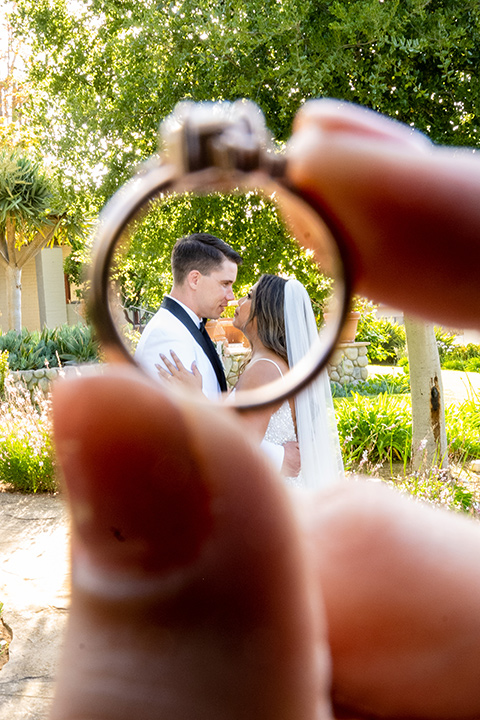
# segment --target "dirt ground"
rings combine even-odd
[[[0,617],[0,670],[8,662],[9,658],[9,646],[11,641],[13,637],[13,633],[10,627],[4,622],[3,618]]]
[[[55,677],[70,601],[69,535],[67,511],[61,496],[37,495],[24,495],[0,491],[0,550],[2,561],[0,568],[0,601],[3,605],[3,620],[11,629],[13,636],[6,635],[9,658],[0,670],[0,720],[46,720],[53,697]],[[1,629],[0,640],[5,632]]]

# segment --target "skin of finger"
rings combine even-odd
[[[172,375],[158,364],[155,365],[155,366],[159,374],[162,378],[167,380],[171,378],[173,376]]]
[[[160,353],[160,357],[162,361],[170,372],[171,373],[172,373],[176,370],[178,370],[178,367],[170,360],[164,355]]]
[[[234,414],[206,404],[181,404],[130,371],[121,370],[105,377],[79,379],[57,384],[54,396],[56,444],[65,479],[72,517],[73,592],[70,617],[51,720],[86,717],[107,720],[168,718],[309,718],[329,716],[327,693],[329,674],[322,600],[313,590],[293,512],[284,488],[252,444],[243,438]]]
[[[170,353],[173,360],[175,364],[179,370],[185,370],[185,368],[183,364],[179,358],[173,350],[171,350]]]
[[[403,126],[373,113],[359,114],[358,109],[347,105],[335,106],[330,102],[315,101],[300,114],[288,151],[288,174],[295,187],[334,223],[352,273],[355,290],[370,297],[427,317],[477,328],[480,291],[476,269],[480,261],[478,234],[480,227],[480,162],[470,152],[436,147],[413,135],[411,142]],[[393,269],[402,282],[392,282]]]
[[[319,496],[312,513],[312,503],[304,510],[304,526],[311,539],[311,556],[318,582],[322,587],[326,603],[333,668],[333,699],[336,707],[360,716],[402,718],[476,718],[480,716],[480,686],[478,682],[478,668],[480,664],[480,527],[472,520],[416,503],[379,484],[349,481],[349,485]]]

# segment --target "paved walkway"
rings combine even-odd
[[[0,492],[0,602],[4,603],[3,618],[13,631],[13,638],[10,647],[10,659],[0,672],[0,720],[46,720],[53,695],[55,674],[69,607],[69,588],[68,531],[67,513],[62,498],[42,495],[29,496]]]
[[[444,388],[445,404],[459,403],[471,398],[476,394],[480,397],[480,373],[472,372],[464,372],[452,370],[442,370],[442,379]],[[369,377],[380,374],[402,374],[404,369],[394,366],[368,365]]]

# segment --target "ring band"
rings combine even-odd
[[[295,394],[315,378],[326,365],[337,343],[350,303],[350,278],[341,250],[336,229],[290,186],[284,178],[285,155],[273,152],[258,108],[251,103],[241,101],[237,103],[182,103],[162,125],[163,148],[160,156],[146,162],[135,176],[114,195],[102,211],[94,243],[90,278],[89,311],[99,340],[109,361],[130,363],[140,368],[124,343],[113,319],[109,301],[109,279],[116,249],[127,238],[129,226],[146,212],[152,200],[168,193],[196,192],[203,194],[207,192],[261,191],[270,196],[274,194],[281,215],[293,229],[301,226],[303,235],[315,238],[318,248],[326,238],[329,245],[324,258],[335,278],[336,291],[329,309],[329,319],[308,354],[282,378],[259,389],[236,392],[232,405],[240,410],[262,407],[281,401]]]

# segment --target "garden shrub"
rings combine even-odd
[[[20,332],[12,330],[0,336],[0,352],[5,351],[9,353],[8,360],[10,370],[32,370],[51,367],[97,361],[99,356],[98,344],[94,337],[92,327],[80,324],[73,326],[64,325],[53,329],[46,328],[41,331],[29,331],[24,329]]]
[[[57,490],[54,455],[51,434],[50,409],[49,402],[40,392],[32,399],[29,392],[9,383],[8,378],[5,384],[5,396],[0,405],[0,481],[10,484],[14,490],[27,493],[52,492]]]
[[[349,469],[361,462],[379,463],[396,460],[407,462],[411,452],[411,410],[410,399],[398,395],[392,396],[384,393],[374,397],[367,397],[355,394],[350,398],[335,401],[335,413],[345,467]]]
[[[446,407],[446,419],[447,435],[450,455],[454,459],[461,462],[473,459],[480,458],[480,396],[474,393],[471,398],[457,405],[453,404]]]
[[[471,343],[464,346],[456,345],[449,348],[441,357],[441,362],[442,368],[464,371],[476,372],[480,372],[480,345]]]
[[[397,394],[404,394],[410,392],[410,383],[408,375],[404,374],[387,374],[383,375],[375,375],[365,381],[360,381],[354,384],[346,384],[342,385],[336,382],[331,383],[333,397],[349,397],[355,394],[367,396],[375,396],[384,393],[392,395]]]
[[[368,360],[372,364],[396,364],[406,344],[404,327],[387,319],[381,318],[377,318],[375,314],[375,306],[369,305],[363,310],[358,326],[356,337],[356,341],[361,342],[369,342],[370,344],[367,349]]]
[[[465,368],[466,372],[480,372],[480,357],[473,357],[466,361]]]
[[[0,354],[0,398],[2,397],[5,383],[5,379],[8,373],[9,368],[8,361],[8,355],[9,355],[8,351],[1,351]]]
[[[351,469],[361,463],[374,466],[385,462],[400,461],[405,464],[410,460],[412,428],[411,411],[411,400],[409,396],[384,394],[373,397],[357,394],[341,399],[335,399],[335,411],[340,441],[346,469]],[[449,455],[452,460],[463,462],[480,457],[480,396],[474,394],[472,398],[458,405],[452,404],[446,408],[446,427]]]
[[[434,329],[436,342],[439,355],[441,361],[452,351],[455,345],[456,334],[437,326]]]
[[[447,359],[442,362],[442,369],[461,371],[465,371],[465,361],[458,359]]]

